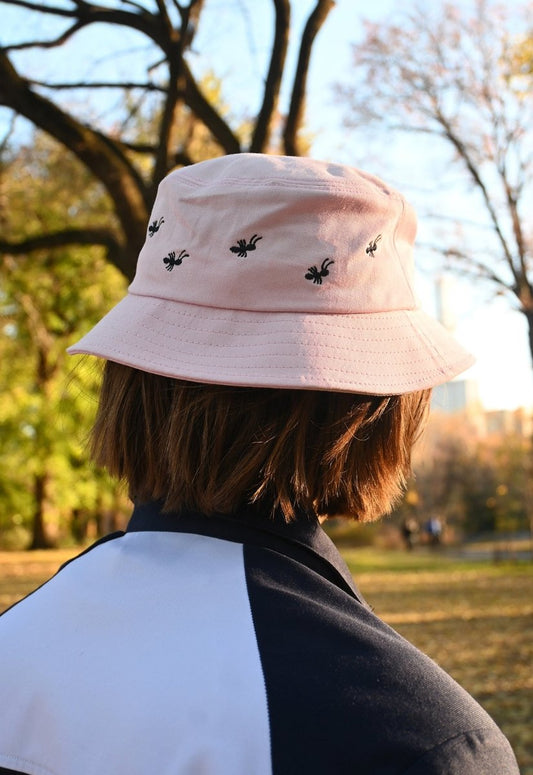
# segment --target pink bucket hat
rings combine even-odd
[[[442,384],[470,366],[474,360],[440,324],[422,311],[414,294],[412,249],[416,231],[416,214],[403,197],[378,178],[350,167],[303,158],[240,153],[211,160],[171,172],[160,185],[134,279],[125,298],[68,352],[92,354],[149,372],[200,382],[247,386],[316,389],[386,395],[404,393]]]

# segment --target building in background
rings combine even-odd
[[[455,430],[467,441],[475,441],[489,437],[514,436],[530,438],[533,432],[533,420],[531,410],[523,408],[511,410],[485,410],[480,399],[478,383],[475,379],[464,379],[460,378],[434,388],[432,399],[432,418],[430,422],[429,436],[441,436],[437,429],[444,433]],[[454,278],[449,275],[441,275],[436,282],[436,310],[439,321],[451,334],[455,334],[456,322],[452,304],[454,284]]]

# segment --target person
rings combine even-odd
[[[407,550],[411,551],[414,549],[418,536],[420,528],[417,519],[413,516],[408,516],[402,521],[401,528],[402,535]]]
[[[432,515],[425,524],[425,531],[427,535],[430,546],[435,547],[439,547],[441,543],[443,529],[441,519],[436,515]]]
[[[0,634],[0,771],[28,775],[181,775],[344,775],[517,775],[517,765],[507,740],[480,706],[433,662],[382,622],[364,601],[341,557],[320,526],[324,518],[341,515],[368,522],[387,512],[400,495],[410,468],[411,449],[426,416],[431,388],[465,370],[473,360],[440,325],[421,310],[413,290],[414,211],[401,195],[377,178],[353,168],[309,159],[243,154],[215,159],[172,172],[160,185],[135,276],[127,295],[70,352],[96,355],[106,362],[91,446],[95,459],[128,484],[134,508],[127,530],[104,537],[2,617]]]

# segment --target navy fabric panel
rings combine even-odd
[[[17,771],[0,767],[0,775],[28,775],[28,773],[24,773],[20,771],[17,770]]]
[[[344,591],[293,560],[268,550],[245,546],[245,561],[248,589],[267,690],[274,775],[323,775],[330,772],[336,775],[398,775],[405,773],[434,772],[462,775],[517,775],[518,771],[508,743],[482,708],[444,672]],[[481,757],[466,769],[452,765],[458,751],[443,743],[473,729],[485,730],[500,753],[493,768]],[[432,750],[439,747],[438,756],[440,769],[431,769]],[[416,762],[425,755],[427,770],[416,768]]]
[[[470,732],[448,741],[425,757],[418,761],[405,775],[442,775],[450,772],[458,775],[474,773],[482,775],[517,775],[518,769],[512,750],[506,740],[502,742],[502,737],[498,730],[490,729]],[[453,769],[450,768],[450,762],[453,762]]]
[[[350,572],[335,546],[326,534],[316,519],[303,515],[297,520],[288,524],[279,516],[273,518],[247,512],[229,515],[215,515],[211,517],[189,511],[184,511],[177,513],[161,513],[159,501],[136,505],[127,529],[127,532],[148,531],[181,532],[210,536],[239,543],[265,547],[296,558],[301,563],[308,566],[364,603],[363,599],[353,580]]]

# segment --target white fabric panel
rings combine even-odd
[[[1,688],[0,765],[38,775],[235,775],[266,775],[271,772],[269,729],[265,687],[248,600],[241,545],[207,537],[174,533],[139,532],[109,541],[68,566],[39,591],[4,615],[0,660]]]

